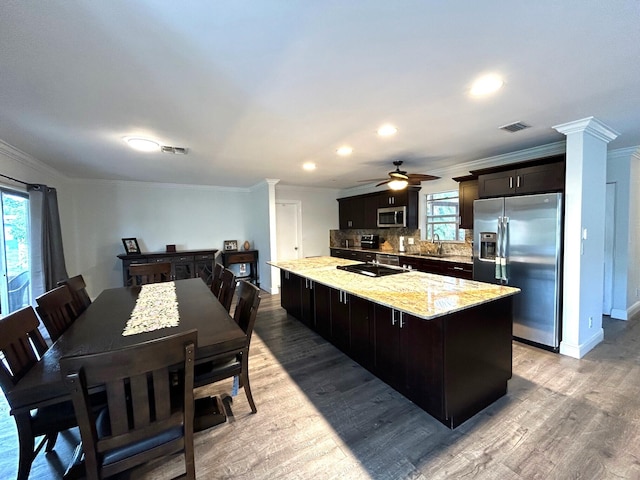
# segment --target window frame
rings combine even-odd
[[[452,243],[464,243],[465,235],[464,229],[459,228],[460,205],[459,190],[447,190],[445,191],[432,192],[425,194],[425,206],[424,225],[425,231],[424,238],[428,241],[433,241],[433,235],[434,225],[452,225],[456,233],[454,239],[448,238],[440,238],[438,241]],[[448,214],[430,215],[430,203],[436,203],[439,201],[449,201],[456,199],[455,213]],[[448,197],[434,198],[434,196],[446,195],[451,194]],[[439,220],[433,221],[434,218]],[[448,220],[441,220],[446,218]]]

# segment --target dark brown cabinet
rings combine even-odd
[[[214,258],[217,250],[198,250],[178,252],[152,252],[137,254],[121,254],[117,256],[122,262],[123,286],[131,286],[131,278],[128,271],[131,264],[148,263],[171,263],[171,279],[178,280],[198,277],[203,278],[210,286],[214,262]]]
[[[349,314],[350,324],[350,342],[349,355],[362,366],[369,369],[373,366],[373,344],[372,340],[373,320],[373,303],[356,296],[350,296],[350,310]]]
[[[425,320],[347,293],[343,291],[313,282],[311,287],[316,331],[344,352],[448,427],[454,428],[506,393],[507,380],[511,377],[511,353],[512,297],[504,298],[429,320]],[[301,292],[305,287],[303,278],[290,273],[287,279],[282,277],[282,304],[290,314],[297,310],[301,316]],[[291,301],[285,298],[290,293],[294,297]]]
[[[418,229],[418,212],[419,192],[420,188],[410,187],[401,191],[395,191],[387,190],[377,193],[366,194],[338,199],[339,205],[339,229],[377,229],[377,208],[392,207],[405,206],[407,209],[407,228]]]
[[[239,251],[226,251],[222,253],[222,261],[226,269],[231,265],[236,264],[249,264],[249,271],[247,275],[241,276],[237,276],[236,280],[246,279],[259,287],[258,268],[258,250],[246,250],[242,251],[238,250]]]
[[[302,290],[301,292],[302,277],[299,276],[287,271],[281,270],[280,280],[281,302],[281,306],[286,310],[288,314],[298,319],[302,318]]]
[[[331,341],[331,310],[330,306],[331,300],[331,288],[321,284],[315,283],[314,286],[314,321],[315,331],[327,340]]]
[[[459,228],[466,229],[473,229],[474,201],[479,198],[478,189],[478,178],[471,176],[466,177],[459,177],[453,179],[459,182]]]
[[[478,192],[479,198],[551,192],[554,191],[561,191],[564,189],[565,175],[565,166],[564,162],[550,163],[479,175],[478,180]]]
[[[356,261],[367,262],[371,262],[376,259],[376,254],[371,252],[367,252],[347,249],[331,248],[330,250],[331,256],[339,258],[343,258],[352,260]]]
[[[471,264],[448,262],[442,262],[442,271],[441,271],[443,275],[455,277],[469,280],[473,280],[473,265]]]
[[[334,345],[345,353],[349,352],[350,341],[349,310],[349,299],[350,295],[341,290],[331,289],[330,295],[331,317],[331,340]]]
[[[364,197],[357,196],[355,197],[350,197],[339,199],[339,225],[340,229],[364,228],[364,204],[365,206]]]

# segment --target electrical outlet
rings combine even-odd
[[[593,317],[590,316],[589,319],[589,328],[592,328],[593,326]]]

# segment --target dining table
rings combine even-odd
[[[64,356],[105,352],[196,329],[198,333],[195,365],[240,351],[246,345],[246,335],[201,278],[195,278],[142,286],[111,288],[103,291],[47,351],[38,362],[6,395],[12,408],[11,413],[18,418],[33,409],[62,402],[71,398],[60,373],[59,360]],[[163,326],[163,321],[170,319],[171,326]],[[152,312],[151,318],[144,318],[144,312]],[[150,297],[144,293],[161,293]],[[170,294],[158,288],[167,288]],[[141,311],[142,317],[135,314]],[[139,323],[131,322],[137,318]]]

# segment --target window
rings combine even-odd
[[[446,192],[427,194],[426,199],[426,239],[431,241],[436,239],[435,234],[440,241],[464,241],[464,230],[458,228],[459,211],[458,190]]]
[[[30,304],[29,236],[29,218],[28,199],[27,195],[9,190],[0,189],[0,212],[2,219],[3,227],[0,231],[0,265],[2,276],[0,283],[0,314],[5,315]]]

